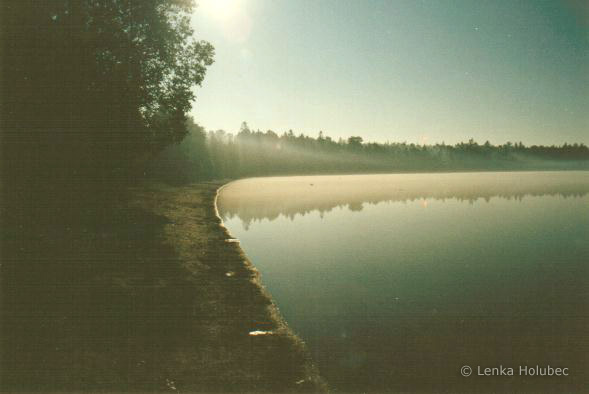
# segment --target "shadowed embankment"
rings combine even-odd
[[[34,217],[25,210],[3,211],[1,283],[2,300],[1,391],[117,391],[251,392],[326,391],[310,359],[303,343],[291,333],[260,283],[259,275],[222,225],[214,206],[216,191],[221,184],[211,182],[182,187],[151,185],[131,190],[125,201],[100,213],[92,208],[85,214],[64,218],[54,214]]]

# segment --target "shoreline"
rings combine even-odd
[[[162,195],[167,195],[165,203],[159,205],[168,206],[168,210],[156,212],[173,220],[172,226],[168,225],[164,231],[166,241],[175,247],[180,258],[191,275],[199,276],[203,270],[210,275],[206,302],[214,312],[214,317],[206,325],[216,327],[221,331],[211,338],[211,343],[232,342],[236,345],[224,356],[229,359],[247,359],[249,364],[220,373],[224,375],[250,375],[250,391],[295,392],[328,392],[327,387],[310,357],[305,344],[288,326],[271,296],[263,285],[261,275],[242,249],[238,240],[234,238],[224,224],[217,207],[217,199],[222,189],[235,180],[224,180],[198,183],[174,188],[156,186]],[[198,252],[206,257],[200,258],[186,241],[187,236],[196,245],[205,247]],[[199,210],[194,204],[200,199],[206,210]],[[247,294],[247,297],[233,297],[235,293]],[[211,270],[223,275],[211,275]],[[184,220],[178,220],[181,214]],[[252,376],[252,371],[259,371]],[[240,364],[233,364],[233,368]]]
[[[6,213],[6,231],[2,237],[1,292],[0,392],[242,392],[246,393],[327,392],[327,386],[320,376],[303,341],[290,330],[262,283],[258,272],[223,225],[215,204],[218,189],[226,182],[214,181],[181,186],[147,183],[128,189],[124,196],[113,193],[112,202],[102,206],[72,205],[71,199],[52,199],[57,204],[36,217],[24,208]],[[67,209],[76,215],[57,215]]]
[[[279,309],[272,296],[263,284],[262,276],[251,260],[247,256],[241,247],[241,242],[231,234],[229,230],[225,225],[218,210],[217,201],[220,193],[222,189],[240,179],[231,179],[226,182],[222,180],[222,185],[217,188],[213,202],[215,214],[219,222],[219,226],[228,237],[224,240],[231,246],[239,249],[239,254],[248,270],[252,271],[253,278],[252,282],[267,300],[269,303],[267,307],[269,316],[276,326],[278,327],[276,331],[270,333],[274,335],[281,335],[288,339],[293,352],[302,352],[305,356],[304,365],[305,375],[304,379],[296,381],[295,384],[310,389],[314,392],[328,392],[328,385],[321,376],[320,372],[311,357],[304,341],[295,333],[290,328],[287,322],[281,314]],[[264,331],[257,330],[249,333],[251,336],[266,335]]]

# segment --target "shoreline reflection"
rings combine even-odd
[[[492,172],[470,173],[406,174],[340,175],[250,178],[232,182],[222,189],[217,200],[217,206],[223,220],[239,217],[244,228],[248,228],[251,223],[265,219],[272,221],[282,216],[293,219],[298,215],[304,215],[317,211],[323,215],[337,208],[346,208],[353,212],[363,211],[364,204],[373,205],[384,202],[410,202],[423,200],[426,205],[428,199],[445,201],[450,200],[473,203],[481,199],[488,202],[493,198],[497,198],[521,200],[527,197],[547,196],[558,196],[564,198],[571,198],[583,197],[589,193],[589,171],[582,171],[556,172]]]

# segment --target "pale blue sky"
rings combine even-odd
[[[280,133],[289,129],[315,136],[321,130],[335,138],[356,135],[372,141],[403,141],[425,143],[466,141],[471,137],[480,142],[501,143],[520,140],[527,144],[560,144],[566,141],[589,143],[589,25],[587,7],[582,1],[570,0],[423,1],[265,0],[200,0],[193,19],[197,37],[211,42],[216,47],[216,60],[207,73],[192,113],[198,123],[209,129],[221,129],[235,133],[244,119],[255,129],[271,129]]]

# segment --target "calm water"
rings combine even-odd
[[[217,206],[227,227],[262,274],[262,279],[292,329],[305,340],[324,377],[335,390],[351,391],[507,389],[519,385],[524,388],[577,388],[587,382],[589,334],[589,172],[542,172],[534,173],[480,173],[329,176],[258,178],[235,181],[221,190]],[[530,365],[568,366],[571,376],[559,379],[540,377],[460,377],[460,367],[464,365],[488,367]]]

